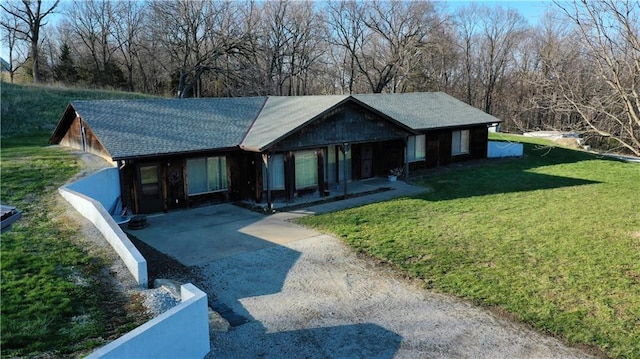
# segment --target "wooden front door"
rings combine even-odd
[[[167,206],[169,209],[183,207],[186,205],[184,177],[184,162],[181,160],[170,161],[167,167]]]
[[[371,143],[367,143],[360,146],[361,152],[361,174],[360,178],[364,179],[373,177],[373,147]]]
[[[138,170],[139,188],[138,195],[139,213],[154,213],[163,211],[163,200],[161,176],[161,169],[159,163],[151,163],[147,164],[142,164],[138,165]]]

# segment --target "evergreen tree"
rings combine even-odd
[[[54,72],[56,80],[61,81],[67,84],[71,84],[76,83],[78,79],[78,74],[68,45],[66,42],[61,45],[60,50],[60,54],[58,58],[58,63],[55,67]]]

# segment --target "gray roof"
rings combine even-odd
[[[113,159],[202,151],[238,147],[260,152],[346,101],[355,101],[415,131],[440,128],[501,122],[496,118],[443,93],[433,93],[373,94],[318,96],[272,97],[209,98],[197,99],[150,99],[128,100],[74,101],[70,104],[93,131]],[[60,134],[55,132],[53,137],[60,138]]]
[[[301,127],[315,118],[348,98],[348,96],[342,95],[333,95],[329,96],[303,96],[281,97],[269,97],[253,126],[249,130],[241,145],[244,148],[258,150],[268,146],[272,143]]]
[[[497,118],[442,92],[428,92],[422,93],[378,94],[363,94],[353,95],[354,98],[415,130],[421,130],[500,122]]]
[[[140,156],[186,152],[235,147],[239,144],[264,104],[266,97],[253,97],[249,98],[171,99],[111,100],[105,101],[73,101],[72,106],[92,130],[114,159]]]

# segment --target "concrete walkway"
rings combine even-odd
[[[272,215],[265,215],[230,204],[223,204],[185,210],[174,211],[164,214],[149,215],[147,219],[149,226],[140,230],[126,230],[139,239],[164,253],[173,257],[188,266],[202,265],[221,258],[241,254],[312,237],[320,234],[289,222],[290,219],[312,214],[330,212],[404,196],[409,196],[424,192],[425,188],[413,186],[401,181],[390,182],[380,179],[367,181],[362,181],[351,186],[350,194],[369,192],[384,186],[392,189],[346,199],[327,202],[287,212],[277,212]],[[309,196],[308,201],[317,200]]]

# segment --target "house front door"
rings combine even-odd
[[[138,195],[139,213],[154,213],[163,211],[163,201],[161,175],[160,167],[159,163],[152,163],[150,164],[142,164],[138,165],[139,190]]]
[[[364,179],[373,177],[373,148],[372,144],[368,143],[366,144],[362,144],[360,148],[361,148],[361,178]]]
[[[183,161],[171,161],[167,166],[167,177],[166,181],[167,191],[167,207],[170,209],[182,207],[186,205],[185,196],[184,174],[183,170],[184,166]]]

